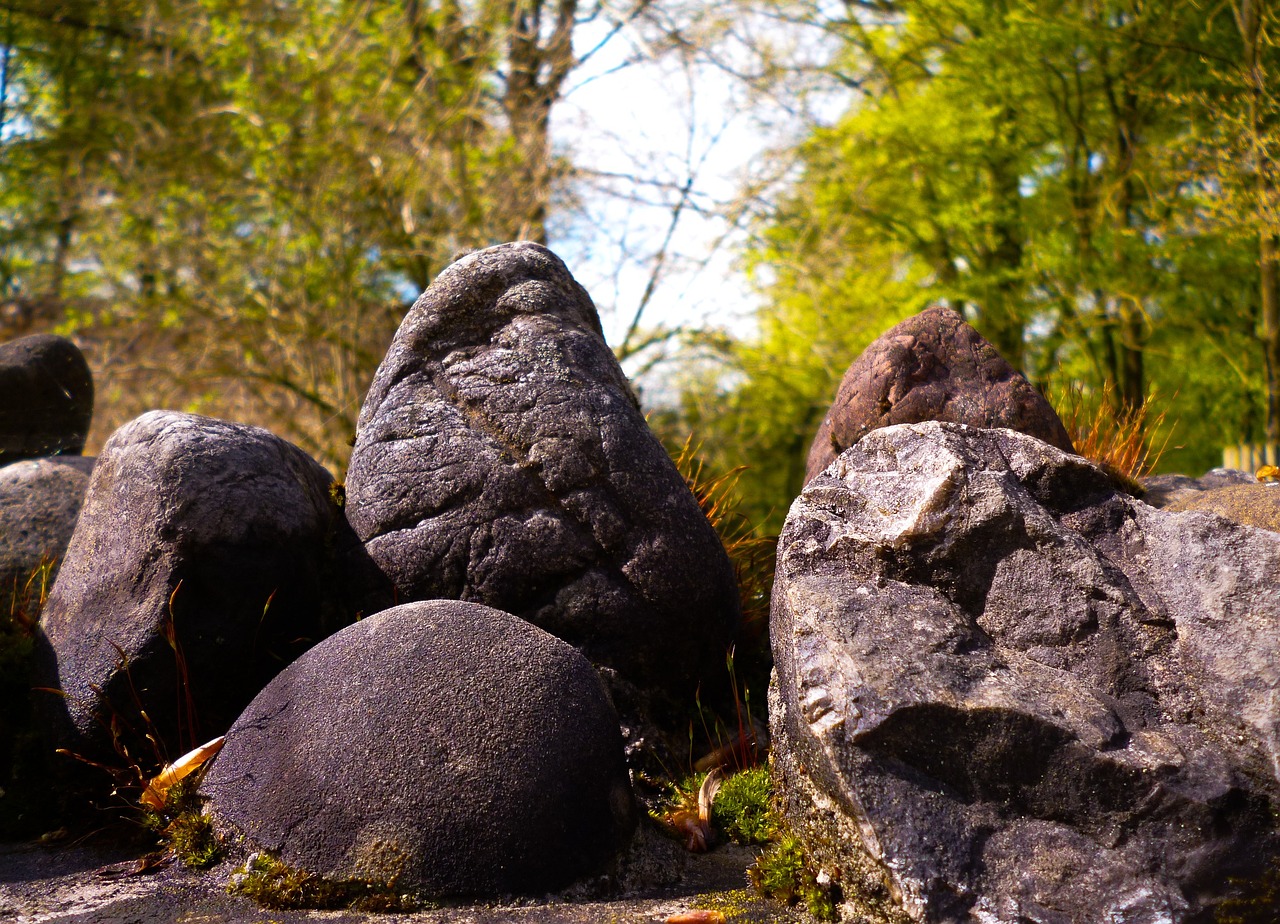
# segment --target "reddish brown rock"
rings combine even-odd
[[[868,432],[886,426],[934,420],[964,424],[981,428],[1008,428],[1030,435],[1068,452],[1075,452],[1069,436],[1049,402],[972,327],[950,308],[933,307],[900,323],[872,343],[845,373],[831,407],[820,426],[809,453],[806,469],[806,483],[824,470],[844,450],[852,446]]]

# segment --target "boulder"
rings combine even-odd
[[[1210,920],[1229,906],[1234,920],[1273,921],[1277,908],[1257,876],[1280,859],[1275,813],[1280,807],[1280,589],[1280,536],[1205,514],[1164,512],[1115,491],[1107,474],[1091,463],[1020,433],[934,422],[877,429],[810,483],[792,507],[780,540],[771,623],[776,672],[771,698],[774,765],[787,815],[850,898],[863,904],[872,920],[1165,924]]]
[[[24,337],[0,345],[0,466],[26,458],[81,453],[87,436],[92,416],[94,394],[91,373],[79,348],[68,339],[54,335],[43,334]]]
[[[374,380],[361,412],[346,487],[350,522],[405,601],[438,598],[470,600],[508,611],[551,632],[640,688],[665,690],[687,704],[699,680],[720,669],[736,630],[739,610],[733,570],[716,535],[659,441],[650,432],[629,385],[604,339],[592,300],[556,256],[536,243],[510,243],[468,255],[444,271],[407,314]]]
[[[1154,507],[1170,508],[1174,505],[1189,500],[1203,492],[1235,485],[1259,485],[1258,479],[1254,475],[1242,470],[1225,468],[1214,468],[1199,478],[1193,478],[1180,474],[1164,474],[1148,476],[1139,480],[1143,489],[1142,500]]]
[[[635,813],[616,717],[592,665],[573,648],[519,618],[478,604],[432,600],[394,607],[347,628],[309,651],[271,682],[235,723],[201,787],[221,830],[244,838],[248,849],[270,851],[288,866],[337,881],[354,879],[393,884],[435,897],[544,893],[606,869],[631,838]]]
[[[290,660],[356,616],[351,590],[363,551],[336,503],[333,478],[303,451],[262,429],[175,412],[150,412],[123,426],[105,443],[91,476],[79,519],[40,621],[55,661],[43,685],[63,689],[72,727],[62,731],[65,746],[86,755],[109,754],[108,726],[116,725],[135,760],[150,756],[143,710],[170,756],[225,730],[266,683]]]
[[[26,460],[0,467],[0,606],[6,605],[12,594],[23,590],[27,582],[45,562],[49,564],[48,581],[52,580],[72,534],[94,462],[93,458],[66,456]]]
[[[955,422],[977,427],[1011,428],[1038,438],[1068,452],[1074,452],[1071,440],[1050,403],[953,309],[935,306],[903,321],[874,341],[846,371],[834,400],[813,441],[806,464],[806,484],[824,470],[841,452],[855,444],[865,434],[880,427],[933,420]]]
[[[1256,482],[1251,484],[1243,483],[1197,491],[1172,502],[1165,508],[1174,511],[1197,511],[1226,517],[1242,524],[1280,532],[1280,484],[1261,484]]]

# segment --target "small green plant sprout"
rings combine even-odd
[[[166,853],[192,869],[205,869],[216,863],[220,855],[220,845],[198,794],[199,784],[209,763],[222,747],[224,739],[220,737],[192,751],[165,767],[148,782],[139,800],[142,807],[144,826],[160,835],[166,841]]]
[[[837,908],[840,898],[839,887],[823,871],[815,871],[801,842],[791,834],[783,834],[765,851],[747,871],[748,878],[756,889],[762,894],[787,904],[803,904],[814,917],[822,921],[837,921]]]
[[[778,834],[779,824],[771,805],[772,787],[769,771],[766,767],[756,767],[728,776],[721,785],[713,807],[712,818],[716,826],[735,843],[747,845],[767,843]]]
[[[717,769],[703,775],[695,775],[678,784],[672,784],[662,805],[650,813],[652,818],[673,836],[683,841],[690,852],[706,852],[712,844],[712,819],[713,805],[723,778]]]
[[[228,892],[250,898],[267,908],[277,910],[300,909],[349,909],[372,912],[413,912],[424,904],[410,892],[398,890],[394,881],[383,883],[361,879],[333,880],[291,867],[272,854],[264,851],[251,854],[243,866],[232,875],[227,887]]]

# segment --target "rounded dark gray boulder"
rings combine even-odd
[[[626,379],[606,343],[591,299],[556,256],[540,245],[514,242],[471,254],[445,270],[410,310],[380,366],[360,415],[347,483],[348,515],[371,555],[395,584],[401,600],[443,598],[476,601],[513,613],[553,633],[643,689],[665,690],[688,702],[699,679],[723,670],[724,656],[736,631],[739,611],[734,574],[722,546],[663,447],[649,430]]]
[[[62,743],[81,753],[102,755],[110,744],[107,729],[114,721],[137,758],[149,756],[143,710],[171,756],[225,730],[275,673],[306,648],[354,619],[349,577],[363,552],[335,500],[332,477],[303,451],[262,429],[175,412],[150,412],[123,426],[107,441],[92,472],[81,513],[40,622],[56,661],[43,685],[62,688],[71,723]]]
[[[91,424],[94,393],[91,373],[83,355],[75,344],[63,337],[43,334],[25,337],[0,345],[0,465],[26,458],[81,453]]]
[[[45,562],[49,565],[49,580],[53,576],[71,538],[95,460],[87,457],[65,456],[27,460],[0,467],[0,605],[5,605],[11,593],[19,591]]]
[[[934,422],[878,429],[841,455],[793,504],[780,540],[770,626],[777,677],[769,697],[774,767],[788,816],[849,898],[895,912],[871,920],[1168,924],[1230,919],[1260,924],[1277,920],[1274,873],[1280,854],[1280,702],[1280,535],[1207,514],[1168,512],[1116,492],[1108,475],[1090,462],[1019,433]]]
[[[541,893],[604,870],[629,840],[636,819],[616,717],[594,668],[577,651],[534,626],[488,607],[451,600],[404,604],[363,620],[313,648],[272,681],[237,720],[202,786],[218,824],[294,867],[334,880],[362,879],[410,888],[435,897]]]
[[[894,326],[874,341],[846,371],[834,400],[813,441],[806,465],[806,483],[818,475],[840,454],[872,430],[887,426],[938,420],[985,428],[1011,428],[1035,437],[1067,452],[1074,452],[1071,439],[1051,405],[999,352],[955,311],[941,306],[928,309]]]

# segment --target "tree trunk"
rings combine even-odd
[[[1280,240],[1267,218],[1267,205],[1275,192],[1271,175],[1273,168],[1264,140],[1263,109],[1267,93],[1266,76],[1260,62],[1263,21],[1266,17],[1266,0],[1240,0],[1234,11],[1242,40],[1243,68],[1249,92],[1248,130],[1255,176],[1256,212],[1259,237],[1259,290],[1262,326],[1261,341],[1266,372],[1266,409],[1265,432],[1267,444],[1280,448],[1280,281],[1277,277],[1277,259],[1280,254]]]

